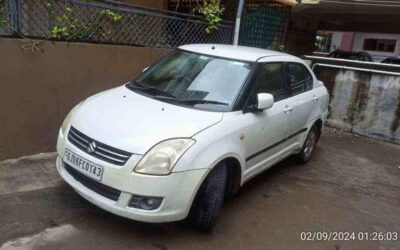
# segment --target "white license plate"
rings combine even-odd
[[[103,172],[103,167],[92,162],[67,149],[65,149],[64,160],[66,163],[78,171],[91,178],[100,181],[102,180]]]

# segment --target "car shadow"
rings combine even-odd
[[[178,232],[181,238],[182,234],[190,237],[195,233],[196,237],[203,237],[200,235],[208,235],[194,229],[194,228],[188,219],[182,221],[165,223],[147,223],[135,221],[112,214],[92,204],[81,197],[77,193],[73,192],[74,197],[80,200],[87,207],[86,212],[82,217],[72,222],[73,225],[85,231],[89,228],[96,231],[107,232],[111,235],[125,235],[128,237],[134,235],[139,238],[143,237],[150,238],[154,237],[159,238],[166,238],[170,237],[174,238]],[[295,157],[289,157],[272,167],[264,171],[247,182],[239,191],[235,196],[225,202],[220,216],[224,216],[224,210],[229,210],[231,209],[240,203],[248,196],[257,190],[261,188],[268,182],[275,178],[280,176],[291,170],[303,166],[298,164]],[[318,153],[318,148],[317,146],[315,153]],[[66,186],[65,188],[71,188]],[[268,196],[268,194],[263,195]]]

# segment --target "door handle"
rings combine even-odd
[[[319,99],[318,97],[313,97],[312,100],[314,103],[317,103]]]
[[[287,114],[291,112],[292,112],[293,108],[288,106],[286,106],[284,110],[284,113]]]

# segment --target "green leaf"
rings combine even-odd
[[[218,29],[218,25],[222,20],[223,19],[219,16],[223,15],[224,9],[220,4],[220,0],[204,0],[202,5],[199,9],[199,13],[203,14],[205,20],[208,24],[209,25],[205,28],[205,32],[208,34],[214,29]]]

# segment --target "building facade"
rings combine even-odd
[[[330,52],[337,50],[350,51],[357,52],[361,51],[369,53],[373,57],[374,61],[380,62],[386,58],[391,57],[400,57],[400,34],[367,33],[359,32],[333,32],[331,41]]]

